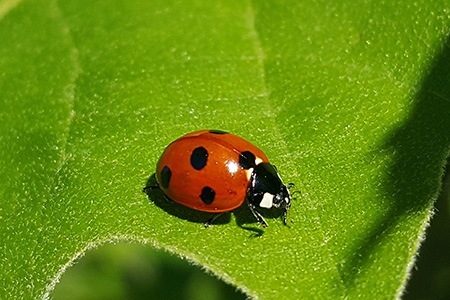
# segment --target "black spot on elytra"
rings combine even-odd
[[[193,168],[197,170],[201,170],[202,169],[206,166],[208,158],[208,154],[207,150],[203,147],[199,147],[193,150],[190,158],[190,162]]]
[[[256,163],[255,162],[255,156],[252,152],[248,151],[245,151],[241,153],[239,157],[239,162],[240,166],[244,169],[249,169],[255,167]]]
[[[171,178],[172,173],[169,167],[165,165],[161,171],[160,175],[161,179],[161,183],[162,187],[167,189],[169,186],[169,185]]]
[[[220,130],[209,130],[210,133],[215,134],[228,134],[228,132]]]
[[[204,186],[200,195],[201,200],[206,204],[210,204],[214,201],[215,197],[215,191],[211,188],[207,186]]]

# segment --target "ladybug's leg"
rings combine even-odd
[[[161,188],[157,185],[150,185],[148,186],[147,186],[143,188],[143,192],[145,193],[150,190],[158,189]]]
[[[205,228],[209,228],[215,220],[224,214],[225,213],[218,213],[220,214],[216,214],[213,216],[204,224]]]
[[[287,209],[285,209],[283,213],[283,221],[284,225],[287,225]]]
[[[250,210],[254,216],[256,218],[263,228],[267,228],[268,226],[267,222],[265,220],[262,215],[258,212],[253,204],[249,203],[248,205],[250,209]]]
[[[263,217],[256,209],[255,204],[254,206],[255,201],[254,196],[255,176],[255,172],[253,172],[250,180],[250,184],[247,193],[246,201],[247,199],[248,206],[253,215],[258,221],[264,229],[265,228],[269,226]]]

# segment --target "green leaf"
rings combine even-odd
[[[137,241],[170,251],[204,267],[252,296],[268,299],[331,298],[374,298],[392,298],[401,294],[440,185],[442,170],[450,146],[450,44],[446,39],[450,26],[450,4],[446,1],[239,1],[70,1],[4,0],[0,2],[0,196],[0,268],[2,284],[0,298],[47,298],[65,269],[88,250],[108,242]],[[244,207],[223,223],[204,230],[202,215],[160,200],[162,195],[151,195],[150,201],[142,190],[165,146],[183,133],[204,128],[222,129],[239,134],[265,150],[287,183],[292,181],[300,192],[295,197],[286,227],[278,218],[268,218],[269,227],[262,232]]]

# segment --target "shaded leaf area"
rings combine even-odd
[[[429,210],[438,192],[445,158],[448,154],[450,142],[448,137],[450,105],[448,87],[448,46],[430,43],[428,49],[436,58],[416,52],[413,45],[423,45],[422,38],[431,34],[425,27],[421,37],[412,37],[416,29],[406,18],[415,19],[417,24],[425,24],[429,21],[421,17],[415,7],[406,5],[401,12],[387,2],[368,9],[366,4],[342,4],[337,10],[327,10],[321,3],[309,10],[294,9],[281,3],[275,8],[261,4],[260,14],[265,17],[265,11],[284,12],[274,23],[258,17],[263,48],[267,48],[266,76],[272,100],[288,108],[280,112],[279,118],[288,120],[284,132],[291,154],[300,158],[298,166],[304,166],[302,180],[306,185],[302,192],[317,200],[311,208],[319,213],[316,228],[321,227],[324,233],[324,248],[328,248],[338,273],[330,280],[342,296],[357,297],[379,291],[381,297],[392,297],[404,288],[398,283],[406,279],[408,262],[417,246],[419,233],[427,221]],[[335,15],[352,16],[350,23],[342,23]],[[285,51],[287,44],[294,45],[295,52]],[[280,33],[275,29],[287,27],[292,30],[289,35],[285,29]],[[436,34],[447,33],[446,29],[435,28]],[[332,38],[326,34],[331,27],[335,33]],[[274,76],[280,74],[288,74],[287,78]],[[303,20],[294,26],[295,20]],[[309,52],[313,47],[318,52]],[[324,80],[312,79],[319,76]],[[313,215],[309,210],[306,215]]]
[[[449,70],[447,37],[450,5],[445,1],[416,3],[366,2],[227,1],[220,2],[114,1],[92,2],[76,1],[42,2],[30,0],[21,3],[0,21],[0,38],[12,42],[0,44],[1,58],[0,90],[2,95],[1,130],[2,145],[1,216],[7,226],[1,228],[2,280],[5,298],[11,295],[28,298],[47,297],[65,268],[89,249],[110,241],[130,241],[141,242],[176,253],[205,267],[250,295],[271,299],[315,296],[325,298],[373,296],[374,289],[380,298],[392,298],[400,292],[439,186],[444,159],[448,153]],[[166,145],[183,133],[202,128],[222,129],[241,135],[264,149],[287,182],[294,182],[298,191],[289,215],[289,226],[284,226],[276,213],[265,213],[270,227],[262,232],[245,207],[220,220],[219,224],[207,230],[201,224],[209,217],[166,202],[160,192],[146,195],[141,190],[153,173],[157,159]]]
[[[412,271],[411,278],[408,282],[405,294],[403,299],[411,300],[428,298],[444,300],[450,298],[450,254],[448,250],[450,247],[450,238],[447,234],[450,228],[450,178],[449,165],[447,164],[443,189],[435,205],[435,209],[433,217],[431,221],[431,226],[427,228],[425,240],[419,251],[416,265]]]

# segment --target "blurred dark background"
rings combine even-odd
[[[133,299],[174,299],[181,300],[185,299],[194,300],[207,299],[211,300],[240,299],[246,299],[245,295],[238,291],[234,287],[219,280],[215,277],[207,274],[199,268],[166,252],[157,251],[150,247],[137,244],[121,244],[113,245],[109,244],[89,252],[64,274],[53,295],[53,299],[58,300],[67,299],[76,300],[81,299],[85,300],[104,299],[112,300]]]
[[[419,250],[416,263],[406,289],[403,299],[410,300],[436,300],[445,300],[450,299],[450,171],[450,164],[448,163],[446,169],[446,174],[443,180],[443,189],[435,205],[435,214],[431,221],[431,225],[426,232],[426,238]]]
[[[114,300],[131,299],[157,299],[198,300],[247,299],[245,295],[233,287],[206,273],[198,267],[163,251],[157,251],[152,248],[138,244],[119,244],[117,245],[106,245],[90,252],[64,274],[53,295],[53,299],[58,300],[69,299],[74,300],[81,299],[85,300],[106,299]],[[412,300],[439,300],[450,299],[450,178],[448,165],[444,183],[443,190],[435,206],[435,214],[427,231],[426,239],[422,245],[403,299]]]

